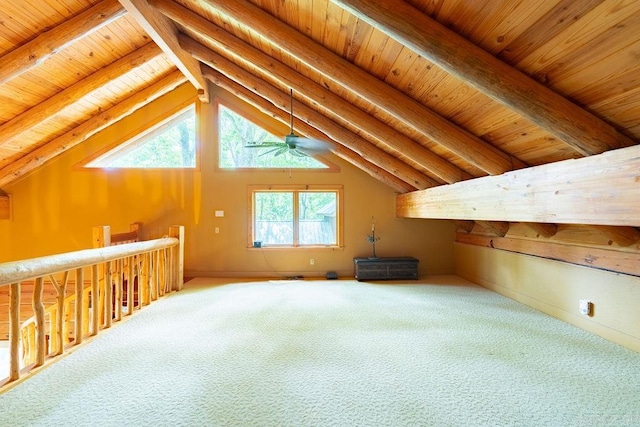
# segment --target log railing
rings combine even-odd
[[[168,292],[183,289],[183,271],[184,228],[180,226],[170,227],[169,236],[154,240],[122,244],[0,264],[0,287],[9,286],[9,375],[3,381],[0,377],[0,388],[41,366],[47,361],[63,354],[67,348],[82,343],[84,338],[97,335],[100,330],[111,326],[111,321],[122,320],[123,288],[127,283],[130,290],[137,281],[140,297],[135,308],[132,291],[126,298],[126,315],[131,315],[136,307],[140,308]],[[31,317],[24,315],[25,307],[21,305],[21,287],[33,285]],[[45,307],[44,285],[55,288],[55,303]],[[20,368],[20,349],[24,356],[24,369]],[[21,318],[28,318],[25,322],[21,323]]]

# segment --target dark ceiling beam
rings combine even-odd
[[[180,49],[177,38],[178,30],[173,23],[148,4],[147,0],[119,0],[129,13],[151,38],[162,50],[173,64],[179,69],[197,90],[200,101],[207,103],[209,102],[209,96],[207,88],[207,83],[201,72],[200,67],[198,62],[185,52]]]
[[[415,100],[332,52],[246,0],[200,0],[210,9],[232,19],[263,37],[307,66],[378,107],[463,159],[489,174],[499,174],[506,171],[526,166],[520,161],[445,119]]]
[[[25,132],[48,120],[71,105],[95,91],[141,66],[162,54],[162,52],[155,43],[151,42],[146,45],[95,72],[58,93],[0,125],[0,146],[7,144]]]
[[[640,227],[640,187],[638,181],[638,172],[640,168],[640,144],[583,158],[557,162],[510,172],[497,176],[483,177],[397,196],[396,213],[398,217],[451,219],[460,220],[571,224],[602,225],[632,227]],[[627,229],[611,240],[628,244],[638,238],[638,233],[632,233]],[[611,235],[611,230],[603,229]]]
[[[274,118],[284,124],[289,125],[290,116],[289,113],[277,107],[267,100],[238,83],[218,72],[203,64],[203,74],[213,83],[238,97],[240,99],[264,113]],[[394,175],[368,161],[359,154],[341,145],[337,144],[332,147],[331,151],[339,157],[358,168],[380,182],[388,186],[398,193],[404,193],[415,191],[415,187],[403,181]],[[316,129],[298,119],[294,119],[294,128],[299,130],[299,132],[309,137],[327,141],[328,137]]]
[[[418,189],[430,188],[439,184],[435,181],[338,124],[303,104],[297,103],[294,112],[294,116],[331,138],[335,142],[352,150],[368,161],[396,176],[405,182]],[[213,81],[224,83],[222,77],[226,77],[250,89],[255,93],[268,100],[274,105],[286,112],[290,112],[290,100],[289,95],[263,80],[189,38],[181,38],[182,45],[187,51],[192,52],[209,66],[217,68],[202,68],[205,75]],[[208,64],[207,58],[216,58]]]
[[[218,53],[226,57],[233,56],[235,62],[241,61],[257,68],[271,79],[276,80],[285,85],[344,120],[350,123],[379,144],[385,145],[402,157],[408,158],[430,172],[428,173],[446,183],[451,183],[470,178],[470,175],[385,123],[355,106],[322,86],[257,49],[216,25],[172,0],[151,0],[150,3],[166,16],[183,27],[205,38],[208,44]]]
[[[85,37],[126,14],[126,11],[117,0],[104,0],[83,12],[69,19],[49,30],[42,32],[32,40],[2,56],[0,60],[0,84],[16,77],[37,65],[67,46]]]
[[[103,129],[116,122],[164,94],[173,90],[187,80],[182,73],[177,70],[147,87],[136,92],[128,98],[108,109],[99,113],[66,133],[46,143],[42,146],[0,170],[0,187],[10,184],[36,168],[57,156],[81,143]]]
[[[634,145],[634,141],[622,134],[599,118],[521,72],[496,58],[486,51],[424,14],[403,0],[388,0],[376,2],[365,0],[331,0],[341,7],[445,70],[526,118],[566,143],[583,155],[591,155],[618,148]]]

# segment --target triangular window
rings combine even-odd
[[[87,163],[84,167],[95,168],[196,168],[196,122],[195,105],[190,105],[189,107],[178,112],[165,119],[130,139]]]
[[[278,153],[271,147],[254,147],[265,142],[284,142],[284,136],[275,136],[256,124],[241,115],[218,103],[218,123],[219,167],[231,169],[240,168],[269,168],[286,169],[301,168],[328,169],[330,166],[310,156],[298,156],[285,152]]]

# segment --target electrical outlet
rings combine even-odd
[[[584,315],[591,316],[592,314],[593,305],[591,301],[582,299],[584,300],[579,300],[579,309],[580,313]]]
[[[312,258],[310,258],[309,261],[310,265],[314,265],[315,264],[315,260]]]

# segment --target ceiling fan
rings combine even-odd
[[[299,136],[294,133],[293,124],[294,117],[293,112],[293,89],[290,89],[290,130],[289,134],[285,136],[283,141],[248,142],[244,147],[251,148],[270,148],[272,149],[259,155],[262,156],[270,154],[277,156],[287,153],[299,157],[305,157],[324,152],[329,150],[329,143],[318,139],[308,138]]]

